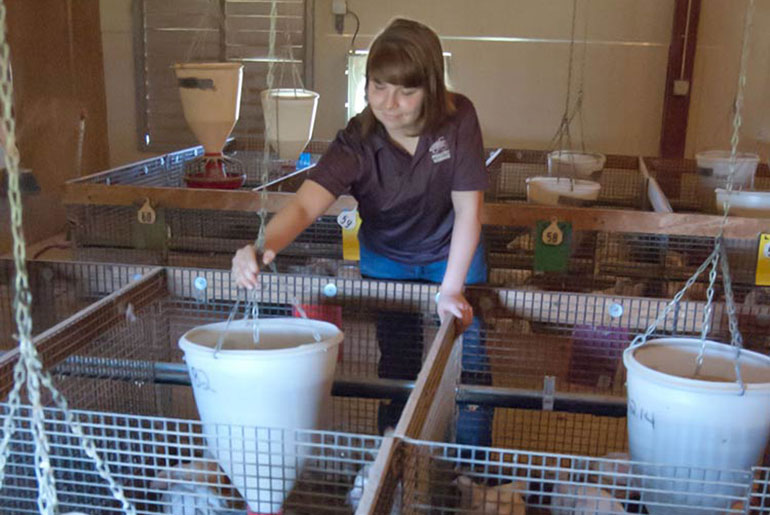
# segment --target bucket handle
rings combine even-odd
[[[739,360],[743,346],[742,337],[738,327],[733,294],[726,251],[721,236],[716,241],[715,248],[667,305],[657,318],[653,321],[643,333],[637,334],[630,344],[629,349],[633,349],[643,346],[658,326],[680,302],[684,294],[707,268],[711,265],[709,290],[706,307],[704,311],[704,320],[701,333],[701,348],[696,359],[696,375],[702,366],[706,344],[706,336],[709,331],[712,311],[713,287],[716,276],[716,269],[721,258],[721,266],[725,291],[725,296],[731,339],[731,345],[736,348],[734,367],[740,395],[744,395],[746,390],[740,369]]]

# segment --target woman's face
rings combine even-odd
[[[401,86],[374,80],[370,80],[367,87],[367,95],[368,103],[376,119],[381,122],[389,134],[404,135],[412,135],[419,131],[418,120],[420,116],[425,93],[423,88]]]

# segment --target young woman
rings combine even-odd
[[[479,123],[472,103],[462,95],[448,92],[444,80],[444,60],[439,38],[431,29],[415,21],[396,18],[371,44],[366,67],[366,93],[368,106],[341,131],[309,175],[290,204],[275,215],[266,228],[264,262],[268,262],[329,208],[338,196],[347,192],[356,198],[362,222],[359,232],[362,276],[375,278],[426,281],[441,284],[437,310],[442,321],[449,312],[457,317],[462,329],[470,327],[478,335],[478,323],[474,323],[473,310],[463,294],[463,285],[485,282],[487,272],[480,240],[480,214],[488,178]],[[404,313],[391,315],[378,322],[378,339],[381,351],[380,376],[413,379],[419,371],[423,345],[413,335],[422,333],[420,319]],[[259,269],[253,244],[238,250],[233,260],[232,274],[240,286],[256,288]],[[484,367],[483,349],[476,348],[475,365]],[[474,359],[464,351],[464,369]]]

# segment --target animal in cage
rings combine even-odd
[[[347,496],[347,502],[355,513],[363,496],[364,490],[368,482],[372,466],[374,461],[370,461],[363,466],[358,472],[356,476],[352,487]],[[402,484],[399,482],[396,487],[393,497],[393,503],[390,511],[390,515],[399,515],[402,511],[402,505],[401,501],[403,494]]]
[[[588,515],[621,514],[627,513],[621,504],[611,495],[604,490],[597,487],[584,484],[575,484],[575,478],[570,479],[567,474],[560,474],[558,483],[554,486],[551,498],[551,515]]]
[[[219,466],[209,455],[201,459],[179,463],[175,467],[160,471],[150,485],[151,489],[163,491],[160,501],[163,505],[163,513],[171,515],[196,515],[201,512],[216,515],[227,513],[236,508],[244,509],[244,504],[241,500],[233,502],[238,496]]]
[[[526,515],[526,505],[521,492],[527,491],[527,484],[523,481],[513,481],[494,486],[488,486],[475,483],[467,475],[461,475],[454,481],[460,494],[460,505],[462,512],[471,515]]]
[[[375,456],[370,453],[366,453],[366,462],[358,471],[355,477],[352,488],[348,492],[346,499],[351,508],[355,512],[359,505],[370,476],[371,470],[374,464]],[[390,515],[399,515],[402,511],[402,506],[403,488],[400,481],[396,487],[393,497],[393,503],[390,511]],[[391,437],[393,434],[393,427],[385,429],[384,437]]]

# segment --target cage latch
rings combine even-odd
[[[555,376],[544,376],[544,382],[542,400],[542,410],[547,411],[553,411],[554,407],[555,395]]]

